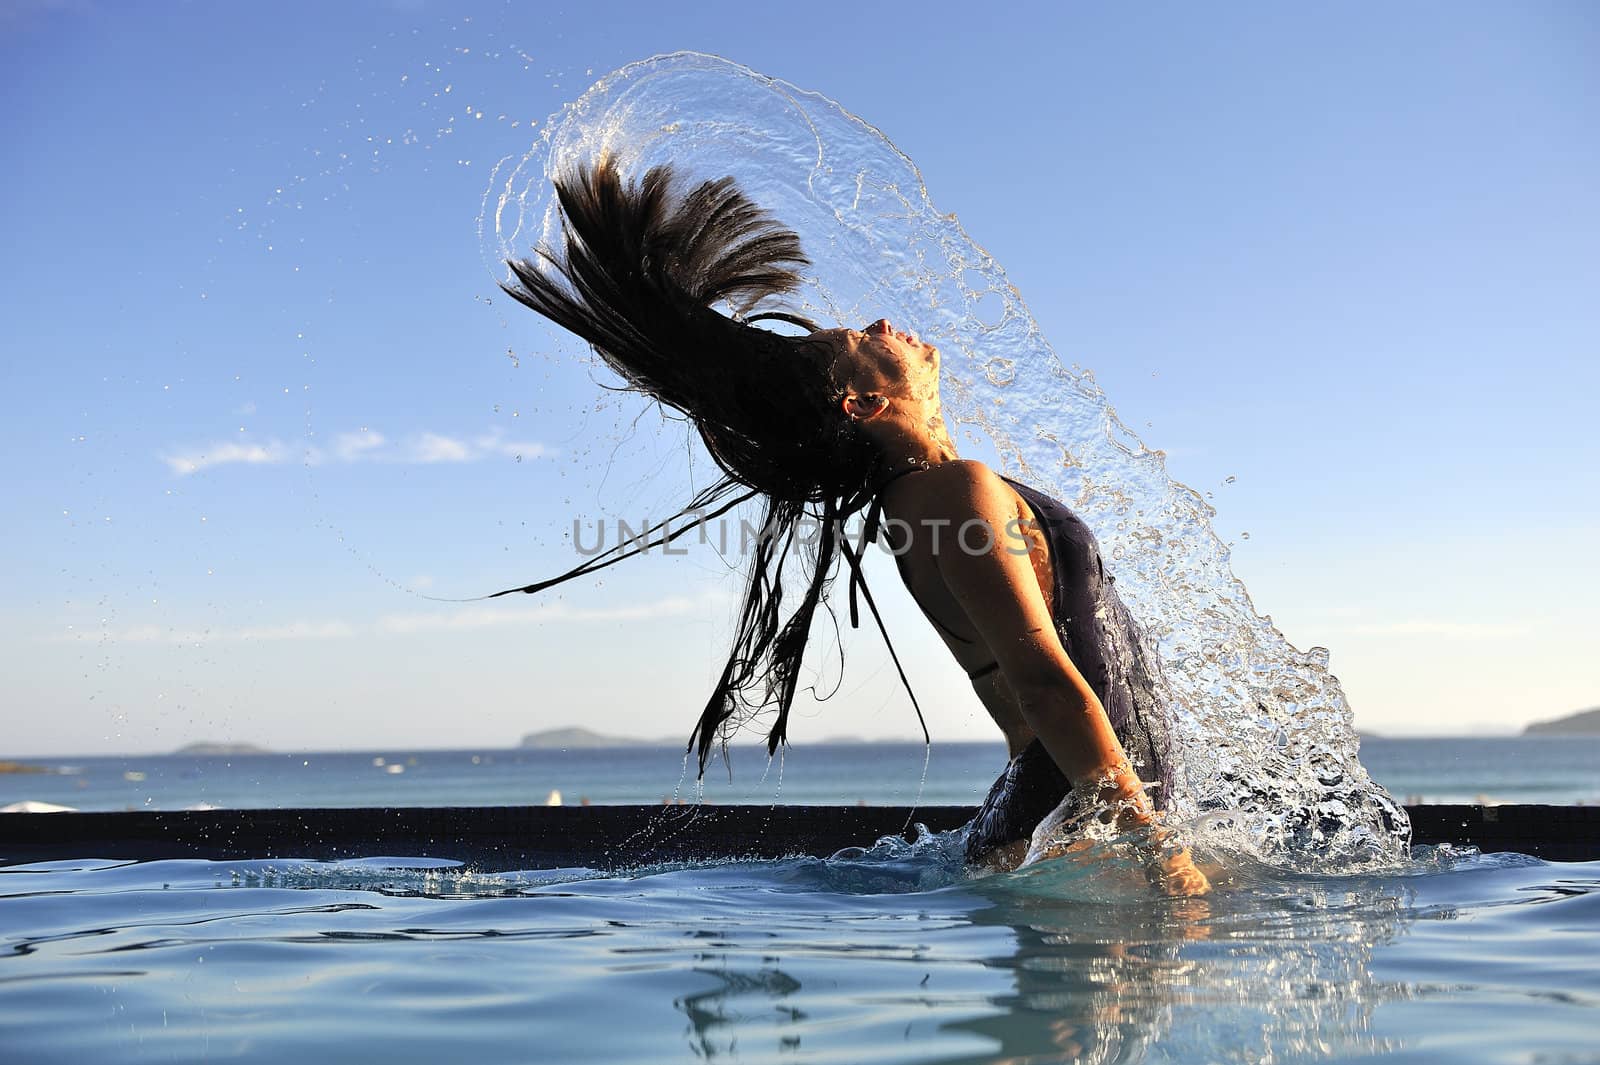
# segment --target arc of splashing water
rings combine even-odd
[[[886,316],[912,322],[944,351],[946,410],[969,442],[993,454],[1000,467],[1071,503],[1099,536],[1122,595],[1161,652],[1171,742],[1185,753],[1169,803],[1215,843],[1245,849],[1272,863],[1328,869],[1393,865],[1404,858],[1410,831],[1403,811],[1361,768],[1348,706],[1320,648],[1300,653],[1262,616],[1230,569],[1228,549],[1209,526],[1214,511],[1195,491],[1167,477],[1163,452],[1150,449],[1122,422],[1088,371],[1063,366],[1000,265],[968,236],[956,216],[935,210],[916,164],[876,128],[827,98],[715,56],[685,52],[642,60],[605,76],[548,121],[529,151],[496,164],[478,218],[480,246],[492,274],[504,276],[504,259],[529,254],[520,244],[537,229],[537,244],[557,234],[549,178],[570,161],[610,150],[634,170],[668,159],[692,177],[735,176],[758,201],[799,232],[816,265],[803,305],[846,324]],[[975,305],[994,296],[1003,310],[992,325],[980,319]]]

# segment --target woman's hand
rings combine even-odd
[[[1205,875],[1194,863],[1188,851],[1185,847],[1169,856],[1164,856],[1151,866],[1153,884],[1167,897],[1188,897],[1204,895],[1210,892],[1211,884]]]
[[[1188,849],[1176,844],[1172,830],[1160,823],[1160,814],[1154,810],[1137,775],[1126,765],[1109,769],[1096,780],[1081,784],[1036,828],[1022,866],[1091,849],[1097,835],[1126,838],[1138,849],[1146,879],[1159,891],[1169,897],[1190,897],[1208,894],[1212,886],[1203,872],[1196,866]],[[1086,801],[1083,796],[1093,791],[1094,799]]]
[[[1125,764],[1103,788],[1097,802],[1117,811],[1117,827],[1120,833],[1135,833],[1142,847],[1146,876],[1157,889],[1169,897],[1185,897],[1206,894],[1212,889],[1209,880],[1195,864],[1187,848],[1176,844],[1173,831],[1160,823],[1160,816],[1153,808],[1142,783]]]

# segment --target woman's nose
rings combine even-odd
[[[881,318],[874,322],[867,328],[866,332],[870,333],[889,334],[893,332],[891,325],[887,319]]]

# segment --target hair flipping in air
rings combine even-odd
[[[842,534],[843,520],[872,503],[874,453],[840,408],[826,345],[757,328],[752,322],[777,318],[815,330],[809,320],[782,310],[752,311],[799,288],[799,268],[808,265],[797,236],[751,202],[729,178],[701,183],[679,196],[671,168],[655,166],[636,182],[626,182],[609,156],[556,181],[564,238],[561,248],[537,248],[537,259],[509,262],[514,279],[501,286],[511,296],[589,343],[629,386],[688,416],[724,475],[670,520],[653,527],[643,544],[618,545],[558,577],[504,592],[537,592],[673,540],[696,526],[672,524],[690,514],[707,521],[758,495],[765,498],[764,532],[755,545],[730,656],[690,738],[702,775],[714,744],[764,709],[777,711],[767,737],[769,754],[783,742],[812,622],[843,556],[851,571],[851,622],[858,587],[877,616],[861,575],[858,555]],[[799,604],[785,613],[782,573],[793,562],[807,573]]]

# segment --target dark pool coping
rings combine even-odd
[[[654,862],[722,858],[770,858],[797,855],[825,856],[852,845],[866,845],[919,823],[936,832],[961,826],[973,813],[965,806],[723,806],[599,805],[584,807],[508,806],[216,810],[0,814],[0,866],[63,859],[342,859],[379,856],[454,859],[488,870],[571,867],[618,868]],[[1551,860],[1576,861],[1600,859],[1600,807],[1529,805],[1408,805],[1416,843],[1470,845],[1487,852],[1513,851]]]

